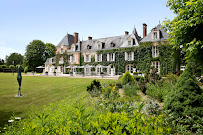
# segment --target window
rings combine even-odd
[[[90,55],[86,55],[86,62],[91,62],[91,58]]]
[[[157,39],[157,32],[154,32],[153,35],[153,39]]]
[[[101,62],[102,60],[102,54],[98,54],[100,55],[97,55],[98,62]]]
[[[88,45],[87,46],[88,51],[90,49],[91,49],[92,46]]]
[[[158,57],[159,56],[159,52],[157,46],[153,46],[152,49],[152,57]]]
[[[61,49],[61,53],[63,53],[63,49]]]
[[[63,57],[61,57],[61,61],[63,64]]]
[[[153,66],[158,69],[158,73],[160,70],[160,61],[152,61],[151,65],[152,63],[152,67]]]
[[[73,54],[72,58],[72,62],[75,62],[75,56]]]
[[[129,71],[129,73],[133,73],[133,65],[131,64],[127,65],[126,66],[126,71]]]
[[[110,54],[110,61],[114,61],[114,59],[113,54]]]
[[[131,45],[131,41],[128,41],[128,45]]]
[[[125,60],[128,61],[134,60],[134,52],[125,52]]]
[[[78,46],[76,46],[76,50],[78,50]]]
[[[110,45],[111,47],[115,47],[115,43],[111,42]]]
[[[99,43],[98,45],[98,49],[101,49],[101,45]]]
[[[101,70],[101,67],[98,67],[97,70],[97,74],[100,74]]]
[[[89,74],[90,73],[90,69],[88,68],[86,68],[86,73]]]
[[[102,49],[106,48],[105,47],[105,43],[102,43]]]

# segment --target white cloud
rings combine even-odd
[[[25,52],[23,51],[16,50],[12,48],[6,47],[4,47],[0,46],[0,57],[1,59],[5,59],[6,55],[8,55],[8,56],[12,53],[16,52],[17,53],[21,53],[19,54],[24,55]]]

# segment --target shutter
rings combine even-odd
[[[152,57],[154,57],[154,47],[152,45]]]
[[[70,56],[70,62],[72,62],[72,56]]]
[[[132,60],[134,60],[134,52],[131,53],[132,57]]]
[[[84,55],[84,62],[86,62],[86,55]]]
[[[107,61],[109,61],[109,54],[107,54]]]
[[[125,52],[125,60],[128,60],[127,56],[128,58],[127,53],[128,52]]]
[[[115,53],[113,53],[113,61],[115,61]]]
[[[100,55],[101,57],[101,63],[102,61],[102,54]]]
[[[98,55],[96,53],[95,55],[95,62],[99,61],[98,60],[98,57],[97,59]]]
[[[91,62],[91,55],[89,55],[89,62]]]

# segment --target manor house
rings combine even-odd
[[[135,26],[131,33],[125,31],[124,35],[118,36],[95,39],[89,35],[88,40],[84,41],[80,41],[79,37],[79,33],[75,33],[72,35],[67,33],[64,37],[59,43],[56,47],[56,57],[53,57],[46,60],[45,65],[45,71],[52,75],[54,71],[58,74],[62,74],[68,72],[72,72],[74,76],[81,72],[82,72],[86,75],[100,75],[101,73],[107,75],[112,75],[121,74],[127,71],[131,73],[136,72],[141,72],[140,66],[144,68],[142,64],[138,64],[140,63],[136,60],[141,60],[140,56],[137,55],[135,49],[140,47],[140,44],[151,43],[150,58],[149,65],[157,68],[159,73],[161,72],[160,64],[161,66],[160,60],[155,58],[159,56],[159,51],[158,47],[159,43],[167,42],[168,34],[162,29],[160,24],[151,30],[149,34],[147,34],[147,25],[143,23],[143,38],[140,37],[137,32]],[[64,53],[66,54],[66,58],[64,57]],[[177,68],[173,70],[179,70]],[[144,71],[144,69],[141,70]]]

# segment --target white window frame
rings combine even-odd
[[[159,51],[157,47],[158,46],[152,46],[152,57],[158,57],[159,55]]]

